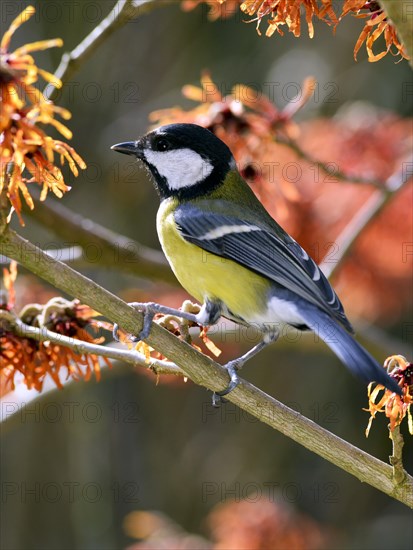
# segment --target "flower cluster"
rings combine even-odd
[[[62,345],[46,340],[41,341],[33,337],[27,328],[36,327],[40,336],[42,329],[61,335],[91,343],[98,344],[104,341],[103,337],[96,338],[91,334],[99,329],[112,330],[112,325],[94,319],[99,314],[75,300],[70,302],[60,297],[53,298],[44,305],[34,304],[27,304],[18,315],[14,312],[15,300],[14,284],[17,274],[16,265],[12,262],[10,270],[4,269],[4,285],[5,291],[0,304],[0,393],[4,394],[15,389],[16,375],[29,387],[41,391],[46,375],[50,376],[59,388],[63,386],[60,378],[63,371],[66,378],[81,379],[88,380],[94,372],[96,379],[100,379],[100,366],[99,359],[95,354],[77,353],[62,343]],[[110,367],[110,362],[104,358],[103,359]]]
[[[374,62],[378,61],[384,57],[390,52],[394,55],[405,59],[409,59],[404,46],[399,40],[396,29],[388,19],[378,1],[346,0],[341,17],[343,17],[348,13],[353,12],[358,18],[368,18],[364,27],[356,43],[354,50],[354,58],[357,59],[357,53],[365,41],[369,61]],[[373,49],[373,45],[383,34],[385,41],[385,49],[378,54],[374,54]],[[393,46],[395,51],[392,51]]]
[[[11,208],[8,220],[15,210],[22,225],[21,209],[23,199],[31,209],[35,206],[27,185],[35,182],[43,187],[40,200],[44,200],[49,190],[59,197],[70,188],[65,184],[62,172],[55,162],[55,154],[59,159],[62,166],[66,160],[74,175],[78,176],[78,166],[83,169],[87,166],[73,148],[63,141],[52,138],[38,124],[49,124],[68,140],[72,137],[71,131],[61,122],[55,119],[56,114],[67,120],[72,116],[68,110],[55,105],[44,97],[41,91],[34,86],[40,76],[57,88],[61,87],[61,81],[48,72],[37,67],[31,54],[33,52],[63,45],[61,39],[44,40],[24,45],[9,52],[10,41],[15,31],[35,13],[33,6],[28,6],[13,22],[2,38],[0,44],[0,84],[1,102],[0,131],[1,135],[0,148],[0,194],[4,188]]]
[[[404,418],[407,418],[409,432],[413,436],[413,420],[410,408],[413,401],[413,364],[408,362],[402,355],[396,355],[388,358],[385,363],[384,366],[392,377],[397,380],[398,384],[403,390],[403,395],[400,396],[379,384],[374,386],[374,383],[370,384],[368,389],[369,407],[367,410],[371,414],[366,431],[366,437],[368,436],[374,419],[377,413],[384,413],[389,420],[390,431],[393,431],[396,427],[400,425]],[[384,393],[379,397],[380,392]]]
[[[241,5],[241,10],[248,15],[254,16],[257,23],[257,31],[260,35],[260,26],[263,19],[267,17],[268,26],[265,34],[268,38],[276,32],[283,36],[282,27],[286,25],[289,31],[296,37],[301,36],[301,11],[305,11],[305,17],[310,39],[314,36],[313,16],[330,23],[338,24],[338,22],[330,1],[324,1],[320,4],[315,0],[245,0]]]
[[[260,27],[265,19],[268,25],[265,34],[268,38],[275,33],[283,35],[285,26],[295,37],[301,36],[301,25],[302,13],[304,13],[310,39],[314,36],[313,18],[318,19],[335,28],[346,15],[351,14],[359,18],[368,18],[354,48],[354,58],[365,41],[369,61],[373,62],[381,59],[395,47],[395,54],[402,58],[409,59],[405,49],[398,37],[396,30],[377,1],[355,0],[346,0],[342,3],[338,3],[342,11],[337,13],[333,0],[183,0],[182,5],[183,9],[187,11],[204,2],[210,7],[209,18],[213,20],[231,16],[238,8],[247,15],[253,17],[250,22],[256,21],[257,34],[261,34]],[[373,54],[373,44],[384,34],[385,44],[385,50],[378,54]]]

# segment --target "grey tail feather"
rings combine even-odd
[[[337,321],[312,304],[300,302],[299,311],[300,315],[311,330],[318,334],[323,341],[330,347],[348,369],[355,375],[368,383],[374,381],[401,395],[401,390],[396,381],[389,376],[385,370]]]

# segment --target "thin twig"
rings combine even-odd
[[[413,478],[407,474],[402,484],[395,484],[392,467],[348,443],[241,379],[239,386],[228,395],[228,400],[258,419],[354,476],[401,502],[413,508]],[[136,334],[142,327],[142,315],[127,304],[89,279],[64,264],[52,260],[39,249],[9,229],[0,237],[1,253],[14,259],[36,274],[62,290],[75,297],[119,324],[129,333]],[[152,324],[150,335],[146,340],[148,344],[176,363],[193,382],[212,391],[220,391],[227,385],[228,375],[221,366],[156,324]]]
[[[367,200],[363,205],[353,216],[347,225],[335,240],[335,243],[337,252],[334,257],[334,262],[330,260],[320,262],[320,268],[328,279],[337,271],[345,257],[349,254],[353,245],[364,229],[381,210],[388,200],[390,195],[378,190],[376,190]]]
[[[276,143],[286,146],[295,152],[298,157],[322,170],[326,174],[332,178],[334,178],[338,181],[348,182],[376,187],[380,189],[384,187],[383,182],[377,179],[368,179],[345,173],[336,167],[333,170],[331,164],[316,159],[302,149],[300,145],[294,140],[277,136],[275,139]]]
[[[162,374],[166,375],[185,376],[181,369],[172,362],[151,358],[148,364],[144,355],[135,350],[129,350],[124,347],[113,347],[94,344],[53,332],[44,327],[40,328],[34,327],[23,322],[11,312],[0,310],[0,316],[7,324],[9,330],[23,338],[30,338],[40,342],[51,342],[60,346],[64,346],[69,348],[79,355],[88,354],[93,354],[101,358],[106,358],[119,363],[125,363],[151,370],[157,376]],[[45,378],[41,393],[27,388],[22,380],[18,380],[15,388],[12,392],[8,392],[1,400],[2,406],[0,410],[0,423],[10,419],[22,409],[41,397],[46,393],[57,390],[55,383],[51,378]],[[76,380],[72,378],[61,381],[63,386]],[[108,364],[101,360],[100,365],[100,370],[107,368]]]
[[[55,76],[64,83],[70,80],[73,75],[104,41],[108,39],[117,29],[123,26],[129,21],[150,12],[152,9],[169,4],[168,0],[118,0],[109,14],[83,39],[71,52],[67,52],[63,54],[60,64],[55,72]],[[54,100],[57,94],[57,88],[50,84],[45,88],[44,93],[45,99]]]
[[[390,429],[390,438],[392,441],[393,452],[390,457],[390,463],[393,467],[393,474],[395,484],[400,484],[404,481],[406,473],[403,467],[402,452],[403,447],[404,443],[403,437],[400,431],[400,426],[396,426],[392,432]]]
[[[377,216],[394,196],[406,183],[412,175],[413,161],[412,157],[402,162],[400,168],[387,179],[381,190],[376,190],[367,200],[336,239],[337,251],[334,262],[321,262],[320,266],[326,277],[331,278],[341,264],[343,260],[348,254],[356,241],[363,231]]]
[[[129,350],[125,348],[118,348],[96,344],[70,337],[51,331],[44,327],[40,328],[35,327],[25,324],[20,319],[15,318],[11,327],[14,333],[24,338],[30,338],[40,342],[49,341],[69,348],[79,355],[88,354],[92,354],[110,359],[126,362],[134,366],[138,366],[153,370],[157,374],[171,374],[184,376],[184,374],[180,368],[172,362],[154,359],[151,359],[150,363],[147,362],[145,356],[136,350]]]

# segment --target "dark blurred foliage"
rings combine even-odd
[[[2,548],[9,550],[32,549],[114,549],[136,544],[136,531],[130,530],[130,513],[149,511],[139,533],[149,537],[154,515],[163,519],[158,525],[174,525],[172,542],[164,548],[178,548],[178,539],[186,533],[194,533],[190,547],[259,548],[263,535],[309,533],[301,546],[280,535],[278,548],[410,548],[412,544],[412,517],[405,507],[326,462],[229,404],[213,410],[210,393],[190,383],[168,384],[119,366],[103,375],[100,384],[79,382],[34,402],[2,427],[1,450],[2,484]],[[371,155],[368,144],[389,144],[411,123],[393,118],[411,115],[412,74],[405,61],[396,65],[390,56],[371,65],[360,51],[358,64],[353,62],[353,48],[360,31],[360,22],[349,17],[341,23],[334,37],[329,28],[315,21],[315,39],[286,37],[259,38],[241,13],[225,21],[208,22],[206,5],[184,14],[176,2],[132,22],[112,36],[69,82],[56,102],[72,112],[73,144],[89,166],[76,180],[66,173],[73,190],[64,197],[64,205],[106,226],[150,246],[159,247],[154,226],[158,200],[143,170],[108,151],[111,144],[135,138],[147,130],[150,112],[177,105],[190,109],[194,104],[182,98],[181,87],[187,83],[198,85],[201,72],[207,68],[224,96],[237,84],[243,83],[263,92],[282,109],[306,77],[313,74],[318,82],[317,94],[297,116],[307,151],[327,162],[358,166],[361,145],[354,143],[344,151],[337,147],[333,121],[358,122],[364,154]],[[364,432],[368,420],[366,388],[349,375],[324,345],[315,343],[313,338],[286,334],[277,345],[262,353],[242,374],[250,381],[333,432],[387,462],[390,445],[385,418],[377,419],[367,441]],[[369,303],[367,292],[375,276],[362,264],[363,254],[381,262],[380,270],[386,270],[386,255],[390,249],[393,272],[404,273],[401,284],[396,277],[379,288],[385,302],[390,304],[395,287],[403,286],[403,308],[398,301],[388,309],[392,335],[407,347],[412,326],[411,297],[404,270],[412,237],[395,238],[399,220],[411,214],[411,189],[393,200],[391,213],[380,230],[372,226],[358,245],[359,267],[352,265],[354,285],[363,282],[347,307],[353,314],[372,319],[380,318],[376,303]],[[26,42],[61,36],[65,51],[74,47],[110,10],[114,3],[106,0],[89,2],[35,1],[37,14],[14,39]],[[287,210],[280,215],[295,237],[322,249],[326,243],[333,242],[344,222],[339,212],[331,212],[331,194],[351,212],[369,195],[359,187],[360,196],[348,200],[346,185],[323,183],[315,194],[302,181],[295,204],[305,203],[308,212],[317,211],[317,217],[308,216],[306,225],[296,224],[299,207],[289,223]],[[186,296],[184,292],[107,270],[93,268],[93,258],[85,258],[91,265],[82,271],[110,290],[130,300],[151,298],[177,306]],[[250,345],[257,335],[236,329],[232,333],[217,331],[214,337],[226,360]],[[23,273],[19,300],[44,302],[55,293]],[[27,218],[23,234],[42,246],[67,245]],[[1,20],[3,29],[29,2],[2,2]],[[62,55],[58,50],[36,54],[39,65],[53,72]],[[398,352],[381,338],[369,348],[379,358]],[[407,440],[404,451],[407,469],[412,462],[412,443]],[[351,274],[342,271],[338,289]],[[376,163],[383,157],[382,148],[375,152]],[[375,163],[378,177],[387,177]],[[166,528],[164,539],[166,546],[171,532]]]

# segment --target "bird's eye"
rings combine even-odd
[[[160,152],[167,151],[170,147],[170,145],[167,139],[165,138],[160,138],[155,142],[154,146],[155,150]]]

